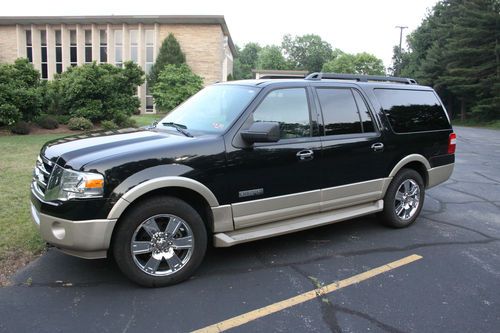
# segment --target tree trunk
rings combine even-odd
[[[461,121],[465,121],[466,119],[466,104],[464,100],[461,100]]]

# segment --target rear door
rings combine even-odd
[[[352,87],[333,87],[321,86],[315,88],[316,99],[322,116],[322,125],[320,131],[322,135],[322,163],[321,167],[323,178],[322,210],[334,209],[342,206],[375,200],[381,197],[386,167],[389,163],[385,158],[385,145],[384,138],[361,91]]]

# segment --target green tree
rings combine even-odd
[[[0,64],[0,123],[7,125],[11,125],[22,119],[28,121],[33,119],[40,111],[43,104],[43,89],[40,80],[40,73],[25,59],[20,59],[15,60],[14,64]]]
[[[158,54],[154,63],[148,75],[148,83],[149,87],[153,87],[155,84],[160,72],[164,69],[165,66],[169,64],[178,65],[184,64],[186,61],[185,56],[181,49],[180,45],[174,35],[171,32],[163,41]]]
[[[465,119],[467,114],[482,120],[500,119],[500,49],[499,45],[500,31],[500,0],[442,0],[437,3],[422,23],[408,38],[409,50],[401,55],[401,73],[415,78],[421,83],[433,86],[445,102],[449,111],[459,105],[461,118]]]
[[[385,75],[385,69],[382,60],[373,55],[363,52],[364,53],[350,54],[345,53],[341,54],[334,59],[324,64],[322,70],[324,72],[330,72],[352,74],[375,75]]]
[[[235,80],[244,79],[249,79],[253,78],[252,69],[256,69],[259,56],[259,53],[262,49],[259,44],[255,43],[248,43],[241,49],[237,47],[237,52],[235,60],[233,66],[233,72]]]
[[[119,125],[123,123],[139,108],[140,102],[136,95],[137,87],[144,82],[144,73],[138,65],[130,61],[124,63],[124,67],[120,68],[110,64],[98,64],[94,63],[70,68],[61,74],[56,76],[54,80],[49,83],[48,92],[53,102],[57,104],[57,108],[60,114],[66,114],[76,117],[83,117],[93,121],[112,120]]]
[[[286,60],[281,51],[280,47],[274,45],[270,46],[266,46],[262,48],[258,55],[258,59],[256,67],[257,69],[280,70],[284,70],[289,68],[289,65]]]
[[[290,35],[284,35],[282,42],[282,48],[292,68],[307,70],[313,72],[317,72],[321,70],[325,62],[331,59],[333,54],[332,46],[327,42],[322,40],[320,36],[312,34],[308,34],[306,35],[293,37]]]
[[[156,84],[152,89],[152,93],[157,108],[162,111],[170,111],[191,96],[203,88],[203,79],[199,76],[193,73],[187,65],[183,64],[184,65],[166,65],[159,75]]]

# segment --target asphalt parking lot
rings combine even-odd
[[[12,286],[0,288],[0,330],[8,332],[184,332],[204,328],[228,320],[234,324],[241,315],[261,308],[259,316],[249,318],[244,324],[230,326],[233,332],[497,332],[500,326],[500,131],[466,128],[457,128],[458,140],[456,167],[451,180],[428,191],[421,217],[411,228],[394,231],[380,225],[375,216],[369,216],[320,228],[225,249],[212,249],[194,278],[176,286],[160,289],[145,289],[128,282],[109,260],[88,261],[64,255],[52,249],[16,275]],[[306,293],[323,285],[332,285],[334,290],[267,314],[268,306]],[[378,267],[385,267],[386,271],[345,286],[340,282]],[[383,266],[415,254],[422,257],[397,267]]]

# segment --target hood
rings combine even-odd
[[[98,160],[126,154],[132,154],[146,151],[157,148],[163,150],[170,147],[179,147],[198,139],[168,133],[145,130],[126,129],[112,132],[95,132],[70,136],[47,142],[42,149],[41,154],[51,161],[61,166],[71,168],[75,170],[80,170],[87,164]]]

